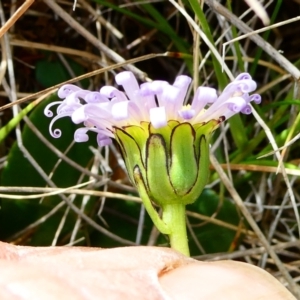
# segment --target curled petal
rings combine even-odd
[[[242,80],[244,81],[240,81],[237,85],[238,89],[242,92],[244,93],[248,93],[254,91],[257,87],[257,85],[255,81],[251,80]]]
[[[218,104],[219,105],[213,105],[206,110],[203,114],[198,115],[194,121],[197,122],[206,122],[212,119],[218,120],[221,116],[225,116],[226,118],[227,119],[233,115],[241,111],[247,104],[246,100],[244,98],[240,97],[232,97],[223,102]]]
[[[250,99],[250,101],[254,101],[254,103],[259,104],[261,103],[261,96],[258,94],[254,94],[249,97]]]
[[[241,111],[242,113],[247,115],[250,114],[251,114],[252,110],[251,106],[247,104]]]
[[[223,104],[227,103],[228,104],[227,108],[236,113],[240,112],[246,105],[245,99],[241,97],[235,97],[231,98]]]
[[[89,138],[87,134],[88,130],[87,128],[80,128],[76,130],[74,134],[74,140],[77,142],[85,142],[89,140]]]
[[[252,79],[251,75],[248,73],[244,72],[244,73],[239,74],[235,79],[234,81],[247,80]]]
[[[57,109],[57,113],[58,115],[62,114],[66,114],[71,115],[71,114],[82,106],[83,105],[79,103],[75,103],[70,105],[64,100],[61,104],[62,105],[59,105]]]
[[[57,128],[55,129],[51,132],[52,137],[56,138],[60,138],[62,134],[61,130]]]
[[[60,129],[56,129],[52,130],[52,128],[55,122],[59,119],[70,115],[68,114],[60,114],[62,115],[58,115],[53,118],[50,123],[49,128],[49,132],[52,137],[57,138],[61,137],[61,133],[62,134]]]
[[[74,98],[73,102],[77,102],[79,101],[80,103],[80,99],[85,99],[86,96],[91,93],[91,92],[87,90],[81,90],[83,89],[76,91],[72,93],[67,97],[66,96],[66,101],[69,98],[70,99]]]
[[[165,107],[158,107],[150,109],[150,121],[153,127],[157,129],[163,127],[167,125],[167,118],[166,114]]]
[[[104,96],[100,93],[98,92],[89,92],[84,98],[84,100],[88,103],[99,103],[108,102],[109,100]]]
[[[44,110],[44,114],[48,117],[53,117],[53,112],[49,109],[53,106],[62,104],[63,101],[57,101],[50,103],[46,106]]]
[[[105,96],[109,98],[113,98],[115,95],[114,93],[117,89],[115,87],[111,86],[103,86],[100,90],[100,94]]]
[[[124,101],[128,100],[124,93],[120,91],[114,87],[110,86],[105,86],[100,89],[100,94],[106,97],[111,98],[116,98],[120,101]]]
[[[225,97],[229,97],[235,95],[241,95],[241,93],[247,93],[251,92],[256,89],[256,85],[257,86],[255,81],[246,79],[247,80],[242,80],[236,81],[236,80],[227,85],[223,91],[221,96],[220,97],[223,95],[225,95]]]
[[[74,92],[81,90],[82,89],[78,87],[78,86],[70,84],[67,84],[63,85],[63,86],[59,88],[58,93],[58,97],[62,99],[66,98],[69,95]]]
[[[227,85],[221,94],[215,102],[211,105],[210,109],[216,110],[215,109],[217,108],[229,99],[233,97],[245,97],[245,100],[247,101],[248,93],[252,91],[256,88],[256,84],[253,80],[245,79],[246,80],[242,80],[234,81]]]

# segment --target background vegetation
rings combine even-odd
[[[204,260],[237,259],[265,268],[295,292],[299,278],[299,219],[298,215],[300,162],[298,136],[300,125],[299,105],[300,53],[300,40],[299,29],[300,2],[296,0],[261,1],[272,25],[285,20],[285,25],[266,28],[268,21],[257,16],[265,10],[255,12],[243,1],[151,1],[122,1],[78,0],[75,12],[72,0],[17,1],[11,0],[0,3],[1,32],[0,97],[1,112],[0,147],[1,187],[0,240],[21,245],[76,245],[110,247],[138,244],[168,246],[166,237],[158,233],[144,210],[136,191],[129,182],[116,144],[99,150],[92,135],[88,143],[78,144],[73,142],[74,126],[66,119],[57,122],[63,133],[60,139],[51,138],[48,131],[49,121],[42,112],[46,104],[57,99],[56,93],[58,85],[70,79],[85,88],[96,90],[105,84],[114,84],[114,75],[124,69],[132,69],[141,82],[152,79],[174,80],[178,74],[187,74],[193,77],[192,93],[198,85],[214,86],[220,90],[237,74],[247,70],[258,83],[258,91],[262,96],[262,104],[255,106],[253,115],[235,117],[216,132],[211,149],[211,175],[207,188],[195,204],[188,206],[187,219],[191,252],[194,257]],[[256,33],[261,27],[267,30]],[[224,61],[220,58],[224,49]]]

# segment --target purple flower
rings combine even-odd
[[[88,140],[87,131],[97,132],[97,141],[100,147],[110,144],[114,135],[114,128],[123,128],[129,125],[141,126],[141,122],[150,122],[156,130],[167,125],[169,120],[174,120],[180,123],[188,122],[192,125],[199,123],[205,123],[213,119],[223,121],[238,113],[251,114],[250,102],[261,103],[261,96],[257,94],[248,95],[256,89],[256,83],[248,73],[241,73],[233,82],[229,83],[219,97],[215,89],[208,87],[199,87],[196,92],[190,104],[185,105],[186,95],[191,81],[190,77],[183,75],[177,77],[172,85],[165,81],[156,80],[139,85],[133,73],[129,71],[125,71],[116,75],[115,79],[118,85],[123,86],[124,92],[112,86],[103,86],[99,92],[84,90],[76,86],[68,84],[61,87],[58,92],[58,96],[65,100],[49,104],[44,111],[46,116],[53,117],[53,113],[50,109],[53,105],[58,105],[56,112],[57,114],[52,120],[49,127],[50,133],[53,137],[57,138],[61,136],[61,131],[53,128],[55,121],[61,117],[69,116],[75,124],[83,123],[84,127],[77,129],[74,138],[78,142],[84,142]]]

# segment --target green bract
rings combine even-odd
[[[169,204],[189,204],[194,202],[200,195],[207,181],[209,172],[209,143],[212,132],[217,126],[219,122],[214,119],[204,124],[196,124],[192,125],[186,122],[182,123],[175,121],[168,121],[168,125],[162,128],[156,129],[149,122],[142,122],[141,126],[128,126],[121,128],[115,128],[115,136],[120,146],[123,157],[131,180],[137,188],[143,199],[143,194],[146,192],[151,201],[162,207]]]

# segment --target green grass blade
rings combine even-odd
[[[4,140],[11,131],[22,121],[23,117],[29,113],[40,101],[35,101],[27,105],[27,107],[20,111],[20,113],[9,121],[5,126],[0,129],[0,143]]]

